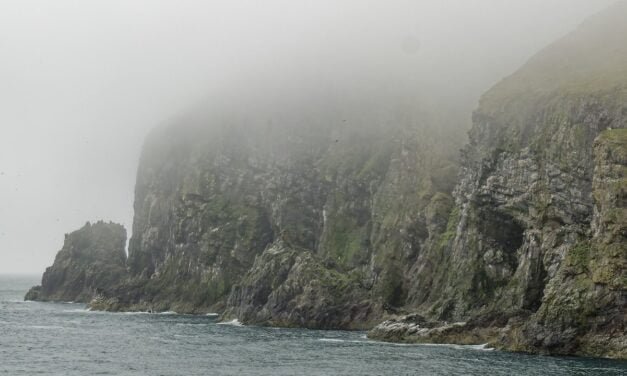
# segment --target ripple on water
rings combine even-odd
[[[23,328],[33,329],[42,330],[60,330],[69,329],[64,327],[55,325],[26,325],[28,326],[23,326]]]
[[[282,376],[300,374],[317,376],[338,374],[345,375],[431,375],[440,376],[453,374],[503,376],[507,375],[556,376],[578,375],[583,376],[615,376],[627,374],[627,363],[607,360],[532,356],[490,351],[481,346],[393,344],[366,339],[364,332],[323,331],[282,328],[244,327],[236,320],[220,323],[207,316],[178,315],[170,312],[164,317],[145,312],[112,313],[86,310],[84,306],[47,303],[6,302],[19,299],[39,278],[24,280],[17,289],[0,276],[0,359],[0,374],[20,376],[43,374],[56,376],[103,375],[243,375],[262,375]]]

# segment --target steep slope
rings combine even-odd
[[[547,284],[541,306],[530,322],[522,326],[521,339],[513,345],[523,350],[543,350],[562,353],[578,353],[597,356],[627,357],[626,319],[627,311],[626,295],[627,275],[627,128],[603,131],[594,144],[595,163],[592,190],[594,202],[591,230],[592,238],[583,238],[569,248],[554,278]]]
[[[625,236],[624,133],[627,126],[627,47],[626,1],[587,21],[576,31],[542,51],[519,70],[486,93],[474,115],[468,144],[463,150],[459,180],[455,154],[459,143],[446,141],[462,120],[451,110],[438,117],[414,104],[394,106],[362,98],[380,98],[371,92],[358,99],[297,92],[280,98],[241,95],[235,103],[208,106],[154,131],[145,143],[137,179],[134,222],[128,262],[130,279],[102,291],[91,307],[112,310],[173,310],[179,312],[221,312],[223,319],[237,318],[246,323],[317,328],[369,328],[379,320],[399,315],[373,329],[371,337],[399,341],[490,343],[501,348],[546,353],[625,357]]]
[[[112,223],[105,223],[100,221],[94,224],[87,223],[84,227],[66,235],[63,247],[57,254],[53,265],[47,269],[43,275],[41,286],[33,287],[26,295],[25,300],[90,302],[97,295],[100,290],[120,283],[126,276],[126,230],[120,225]]]
[[[453,160],[458,144],[447,141],[446,132],[414,109],[398,111],[354,104],[355,109],[334,109],[334,103],[298,105],[286,103],[278,114],[259,108],[254,118],[239,119],[232,115],[199,113],[179,120],[176,125],[157,129],[146,142],[138,174],[133,235],[130,244],[128,264],[133,278],[130,282],[112,289],[93,307],[116,310],[174,310],[178,312],[224,312],[224,317],[238,317],[245,322],[291,326],[359,328],[369,327],[386,311],[394,311],[404,306],[409,286],[408,272],[429,233],[427,218],[441,216],[440,206],[452,205],[451,194],[457,169]],[[210,125],[213,121],[230,124],[226,127]]]
[[[415,319],[408,318],[389,321],[372,332],[370,336],[390,340],[480,343],[491,342],[498,346],[516,350],[550,353],[626,357],[625,320],[626,296],[625,263],[627,259],[624,158],[626,146],[623,141],[627,126],[627,23],[627,2],[620,2],[608,10],[588,20],[576,31],[542,51],[517,72],[486,93],[474,115],[469,145],[464,149],[461,179],[454,193],[456,204],[449,219],[449,230],[440,236],[439,243],[417,261],[414,287],[412,293],[417,311],[431,319],[469,323],[432,330],[436,323],[420,326]]]

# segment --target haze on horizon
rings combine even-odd
[[[227,93],[236,104],[238,95],[252,91],[265,92],[276,99],[290,94],[286,87],[304,91],[318,89],[371,92],[385,86],[390,93],[400,84],[438,97],[441,102],[460,96],[468,105],[468,121],[479,96],[502,77],[507,76],[543,47],[575,28],[587,17],[607,7],[614,0],[434,0],[350,1],[324,0],[313,2],[288,0],[254,1],[137,1],[8,0],[0,3],[0,210],[0,273],[41,273],[62,246],[64,233],[77,229],[87,221],[110,220],[124,224],[131,236],[135,175],[143,139],[152,128],[175,117],[197,103],[218,102]]]

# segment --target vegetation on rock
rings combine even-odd
[[[369,333],[372,338],[409,342],[488,343],[499,348],[540,353],[627,357],[625,318],[627,219],[627,43],[627,5],[623,2],[584,23],[578,30],[541,52],[518,71],[486,93],[474,115],[469,138],[458,164],[457,151],[462,143],[458,135],[458,113],[433,119],[411,106],[393,111],[353,103],[347,114],[326,102],[312,103],[305,109],[287,100],[279,114],[260,105],[255,119],[237,117],[237,108],[208,113],[200,110],[153,132],[145,143],[137,179],[133,230],[126,273],[123,251],[124,237],[116,237],[107,252],[99,252],[103,239],[95,229],[112,225],[96,224],[69,236],[53,267],[45,273],[42,288],[32,290],[28,297],[40,299],[87,300],[98,292],[90,307],[105,310],[170,310],[185,313],[221,312],[224,319],[237,318],[246,323],[292,327],[362,329],[384,320]]]
[[[99,221],[93,224],[87,223],[80,229],[66,235],[63,247],[57,254],[53,265],[47,269],[43,275],[41,286],[33,287],[26,295],[25,300],[90,302],[101,291],[119,283],[127,276],[126,267],[126,230],[121,225]]]
[[[435,275],[445,274],[433,288],[432,273],[418,273],[416,289],[430,290],[416,310],[430,315],[432,320],[465,321],[451,329],[440,321],[441,330],[418,329],[401,319],[385,322],[370,333],[373,338],[414,342],[488,343],[504,349],[552,354],[570,354],[627,358],[627,339],[625,335],[626,247],[627,203],[625,199],[627,104],[627,50],[623,42],[627,29],[623,20],[627,12],[627,3],[622,2],[584,23],[579,29],[538,54],[517,72],[497,85],[484,96],[474,118],[469,144],[464,150],[462,175],[454,194],[459,214],[454,235],[445,233],[429,259],[447,265]],[[486,319],[495,315],[503,319],[494,321]]]

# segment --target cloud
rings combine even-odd
[[[401,85],[428,93],[434,102],[453,101],[468,103],[469,111],[480,93],[521,64],[538,49],[572,29],[588,15],[601,9],[611,1],[560,0],[478,1],[453,0],[403,1],[272,0],[268,1],[136,1],[10,0],[0,2],[0,198],[0,272],[39,272],[52,261],[63,240],[63,233],[79,227],[87,220],[115,220],[131,228],[134,179],[142,141],[149,130],[200,102],[218,104],[228,96],[235,100],[246,93],[256,90],[277,98],[297,92],[368,92],[384,89],[391,93]]]

